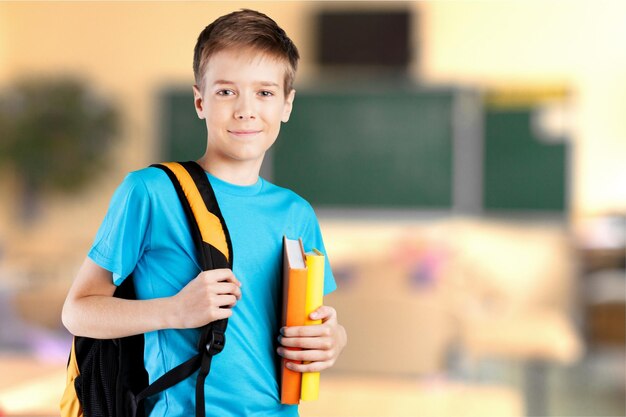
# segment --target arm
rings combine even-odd
[[[111,273],[87,258],[81,267],[70,289],[64,304],[62,315],[63,324],[72,334],[96,338],[117,338],[167,328],[194,328],[219,319],[230,317],[232,313],[231,309],[241,297],[240,283],[228,269],[222,269],[202,272],[188,284],[176,296],[146,300],[124,300],[113,296],[116,287],[113,283]]]
[[[334,308],[327,306],[322,306],[312,313],[310,319],[315,320],[322,319],[322,324],[317,325],[286,327],[282,328],[279,340],[280,346],[277,351],[279,355],[289,360],[311,362],[307,364],[299,364],[288,362],[286,366],[293,371],[302,372],[318,372],[332,367],[347,344],[347,334],[344,327],[338,323],[337,314]],[[303,350],[288,350],[283,347],[299,347]]]

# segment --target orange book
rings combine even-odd
[[[301,239],[296,240],[283,237],[283,299],[282,326],[301,326],[305,325],[306,317],[305,305],[306,301],[307,283],[308,275],[303,247]],[[299,404],[301,393],[301,389],[302,373],[292,371],[286,368],[287,359],[281,359],[281,404]]]

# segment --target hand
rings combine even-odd
[[[241,298],[241,284],[230,269],[216,269],[202,272],[185,286],[179,293],[172,297],[174,304],[174,312],[175,322],[172,327],[177,328],[197,328],[214,321],[230,317],[232,313],[232,309]]]
[[[288,369],[299,372],[318,372],[332,367],[347,343],[347,335],[345,329],[337,322],[337,314],[334,308],[327,306],[322,306],[309,315],[312,320],[322,320],[322,324],[303,326],[282,327],[279,339],[280,347],[276,350],[280,356],[291,361],[301,361],[306,362],[301,364],[290,362],[286,364]],[[302,348],[297,350],[284,349],[288,347]]]

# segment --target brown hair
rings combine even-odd
[[[206,27],[200,34],[194,49],[193,69],[196,84],[203,90],[203,80],[209,58],[218,52],[228,48],[250,48],[256,51],[265,53],[285,62],[286,66],[284,89],[286,95],[292,90],[299,57],[297,48],[282,28],[278,26],[276,22],[263,13],[247,9],[243,9],[220,17]]]

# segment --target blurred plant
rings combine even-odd
[[[8,167],[16,172],[27,201],[35,199],[44,191],[77,191],[99,173],[106,162],[107,150],[119,132],[119,114],[113,106],[91,92],[82,81],[70,78],[47,80],[22,80],[0,95],[0,168]]]

